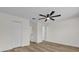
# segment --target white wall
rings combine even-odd
[[[31,29],[31,33],[30,38],[31,42],[37,42],[37,23],[31,20],[30,23]]]
[[[38,22],[37,27],[37,43],[38,43],[42,42],[44,38],[43,35],[43,25],[42,24]]]
[[[31,20],[30,22],[31,26],[31,34],[30,39],[31,37],[31,42],[34,42],[38,43],[42,42],[43,38],[43,37],[42,24],[38,22],[37,22]]]
[[[47,37],[46,41],[50,41],[51,42],[63,44],[73,46],[79,47],[79,18],[72,18],[70,19],[66,19],[62,21],[58,22],[53,22],[50,24],[49,25],[47,29]]]
[[[29,20],[24,19],[19,17],[8,15],[9,14],[0,13],[0,51],[2,51],[10,49],[21,46],[29,45],[29,44],[30,38],[29,40],[30,36],[30,33]]]

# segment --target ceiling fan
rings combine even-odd
[[[39,20],[42,20],[43,19],[45,20],[45,23],[49,19],[55,21],[54,17],[60,17],[61,16],[61,14],[58,15],[53,15],[55,13],[55,11],[52,11],[50,14],[44,15],[43,14],[39,14],[39,16],[43,17],[43,18],[39,18]],[[53,15],[53,16],[52,15]]]

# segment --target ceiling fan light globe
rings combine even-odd
[[[47,20],[51,19],[49,18],[48,16]]]

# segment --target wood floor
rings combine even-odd
[[[68,46],[54,43],[48,42],[43,42],[38,44],[34,43],[31,42],[31,45],[29,46],[20,47],[9,50],[5,51],[6,52],[79,52],[79,48]]]

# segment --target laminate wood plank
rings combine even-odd
[[[4,51],[7,52],[79,52],[79,48],[78,47],[74,47],[66,45],[64,45],[56,43],[44,41],[45,42],[37,43],[39,44],[31,42],[31,45],[30,46],[26,46],[14,48],[10,50]]]

